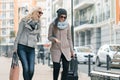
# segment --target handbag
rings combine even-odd
[[[18,56],[16,52],[14,52],[12,57],[12,61],[10,71],[9,80],[19,80],[19,69]]]
[[[76,53],[74,58],[73,56],[70,62],[69,69],[68,73],[67,80],[78,80],[78,63]]]

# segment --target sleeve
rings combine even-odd
[[[53,43],[55,41],[55,37],[53,35],[53,24],[50,24],[48,32],[48,40],[52,41]]]
[[[70,46],[70,49],[71,53],[74,53],[73,48],[73,44],[72,40],[71,29],[69,25],[67,26],[69,26],[67,34],[67,38]]]
[[[19,24],[19,28],[17,34],[14,44],[14,49],[17,50],[17,47],[20,36],[23,30],[23,28],[25,24],[25,22],[21,21]]]

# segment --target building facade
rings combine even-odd
[[[1,43],[10,42],[10,32],[11,34],[14,30],[14,15],[15,17],[14,12],[14,0],[0,0],[0,41]]]
[[[63,8],[67,10],[67,19],[71,26],[71,1],[69,0],[53,0],[52,5],[52,21],[57,17],[57,13],[56,12],[59,8]],[[66,6],[66,4],[67,4],[67,5]]]
[[[119,21],[119,13],[118,6],[119,5],[118,2],[116,2],[120,0],[89,0],[91,1],[85,0],[74,0],[74,39],[75,37],[74,43],[75,41],[75,46],[88,46],[92,47],[95,51],[96,53],[97,51],[101,45],[107,44],[111,44],[120,43],[119,33],[116,29],[116,27]],[[118,5],[116,5],[117,3]]]
[[[27,10],[35,6],[36,4],[35,5],[35,0],[1,0],[0,3],[0,40],[1,44],[6,44],[13,43],[14,41],[14,39],[18,29],[18,25],[19,21],[22,17],[26,15]]]
[[[18,29],[18,25],[21,18],[22,18],[27,14],[28,10],[36,6],[36,0],[0,0],[0,53],[7,54],[7,53],[12,51],[11,48],[12,44],[13,45],[15,37],[17,33]]]

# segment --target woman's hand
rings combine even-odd
[[[56,38],[54,39],[56,43],[61,43],[59,42],[61,41]]]
[[[71,57],[75,57],[75,56],[74,52],[71,52]]]
[[[17,52],[17,49],[14,49],[13,52]]]

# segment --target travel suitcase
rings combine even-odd
[[[74,55],[76,56],[71,59],[68,73],[68,77],[67,80],[78,80],[78,63],[76,54]]]
[[[73,71],[69,71],[68,74],[68,79],[66,80],[78,80],[78,75],[77,74],[75,75]]]

